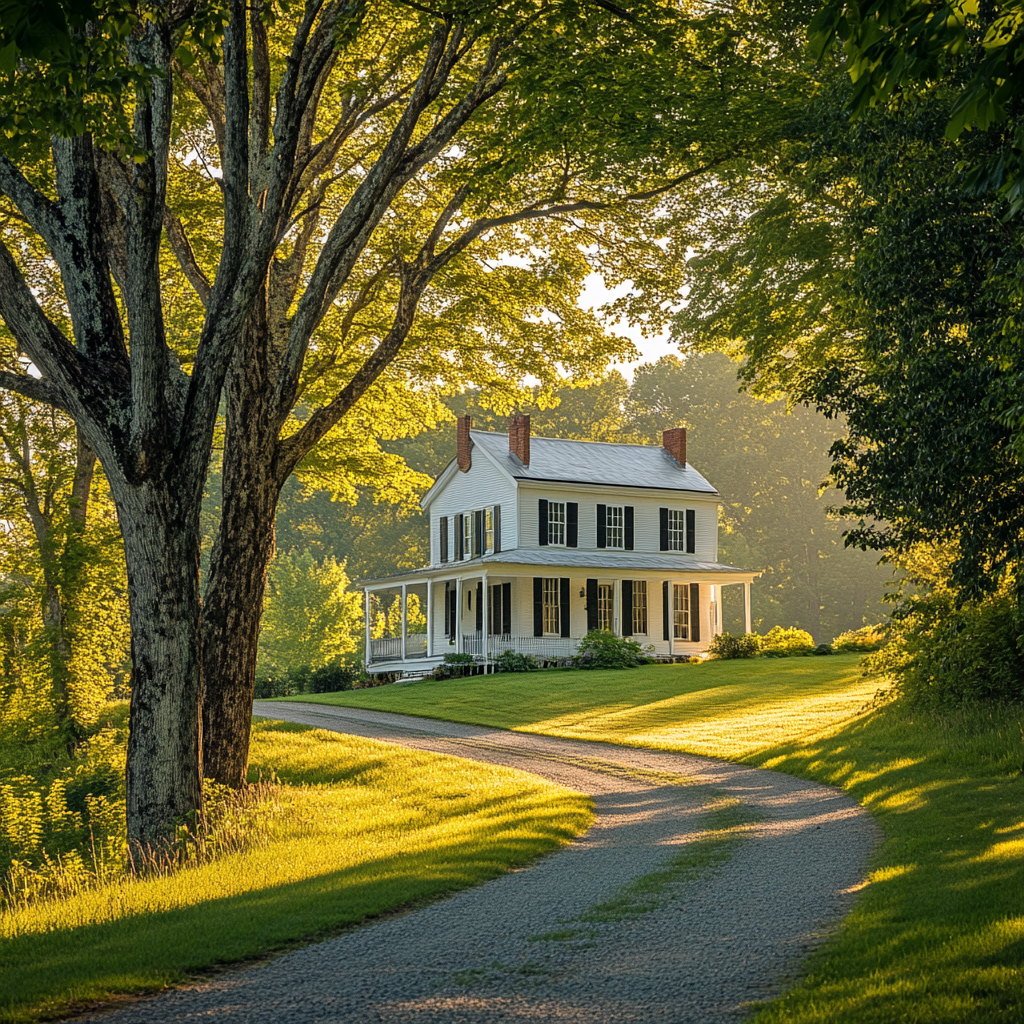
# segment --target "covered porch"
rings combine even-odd
[[[535,657],[542,664],[554,664],[574,656],[579,642],[591,629],[600,628],[632,638],[663,660],[702,654],[713,636],[722,631],[722,595],[724,586],[742,587],[746,626],[750,632],[750,584],[757,574],[727,566],[694,564],[665,566],[615,565],[578,565],[557,564],[513,563],[510,558],[526,552],[511,553],[430,569],[365,584],[367,669],[370,673],[431,671],[449,653],[468,654],[486,670],[507,650]]]

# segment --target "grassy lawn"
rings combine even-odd
[[[486,880],[559,847],[587,828],[592,818],[589,799],[521,772],[286,724],[262,722],[254,729],[252,759],[253,776],[276,774],[281,783],[267,841],[257,847],[170,875],[120,883],[0,914],[0,1021],[19,1022],[60,1015],[71,1004],[89,1004],[117,993],[149,992],[221,963],[238,961],[330,932],[400,906],[436,897]]]
[[[860,678],[856,656],[657,666],[631,672],[542,673],[420,683],[305,699],[390,710],[537,732],[718,755],[828,783],[844,789],[875,816],[886,837],[853,911],[834,936],[809,959],[807,970],[788,994],[760,1009],[755,1024],[951,1024],[965,1022],[1021,1022],[1024,1012],[1024,711],[995,709],[948,716],[914,715],[894,705],[866,709],[879,684]]]
[[[593,740],[732,758],[746,756],[784,742],[814,737],[859,714],[875,695],[879,682],[862,677],[858,654],[778,660],[758,659],[657,666],[621,671],[548,671],[517,675],[484,675],[445,681],[426,680],[416,683],[286,699],[368,708],[570,738]]]

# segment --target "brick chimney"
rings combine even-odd
[[[663,431],[663,447],[681,466],[686,467],[687,432],[685,428],[679,427]]]
[[[529,467],[530,461],[530,415],[515,415],[510,418],[508,432],[510,452],[517,457],[525,467]]]
[[[471,467],[471,452],[472,444],[470,433],[472,421],[468,414],[457,418],[457,459],[458,469],[462,472],[467,472]]]

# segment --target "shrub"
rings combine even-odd
[[[358,673],[353,667],[340,663],[333,663],[321,667],[311,672],[308,681],[308,690],[303,692],[318,693],[337,692],[351,690]]]
[[[432,674],[433,678],[441,680],[464,677],[469,674],[475,666],[475,658],[469,654],[445,653],[442,664],[437,666]]]
[[[816,646],[812,636],[804,630],[775,626],[760,641],[762,655],[768,657],[784,657],[810,655],[814,652]]]
[[[619,637],[607,630],[592,630],[579,642],[576,656],[572,659],[573,667],[584,669],[608,668],[617,669],[632,668],[648,664],[653,660],[649,655],[653,647],[643,648],[640,644],[628,637]]]
[[[723,632],[712,637],[707,652],[714,657],[720,659],[752,658],[757,656],[760,650],[760,638],[756,633],[734,634]]]
[[[817,655],[831,655],[835,653],[832,645],[828,644],[818,644],[811,653]]]
[[[887,645],[866,658],[865,667],[894,678],[897,695],[909,705],[934,709],[955,709],[980,702],[1024,703],[1024,617],[1017,603],[1010,580],[995,595],[957,607],[952,592],[940,586],[930,593],[906,597],[894,615]]]
[[[881,625],[868,625],[856,630],[844,632],[833,641],[832,647],[835,652],[871,652],[882,648],[886,642],[886,628]]]
[[[496,672],[527,672],[537,670],[539,666],[535,658],[510,649],[505,651],[495,660],[494,664]]]

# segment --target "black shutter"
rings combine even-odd
[[[478,582],[476,586],[476,596],[477,600],[476,607],[476,620],[475,627],[477,631],[482,631],[483,625],[483,606],[482,595],[483,591],[482,582]]]
[[[565,638],[570,636],[570,578],[560,578],[560,616],[561,636]]]
[[[624,546],[625,550],[634,550],[634,506],[624,506]]]
[[[450,583],[446,580],[445,584],[444,607],[445,605],[444,619],[444,631],[446,636],[451,636],[450,622],[451,614],[449,594],[450,588]]]
[[[566,546],[574,548],[578,546],[578,503],[574,502],[566,502]]]
[[[663,507],[659,509],[660,527],[660,550],[665,551],[669,550],[668,524],[668,509]]]
[[[485,539],[484,526],[485,528],[484,510],[478,510],[473,513],[474,520],[473,541],[473,552],[474,556],[480,556],[484,554]]]
[[[548,503],[547,499],[539,499],[538,506],[539,535],[538,539],[541,546],[546,546],[548,543]]]
[[[686,549],[687,553],[695,553],[696,549],[696,539],[695,510],[691,509],[687,509],[685,514],[686,530]]]
[[[511,635],[512,630],[511,623],[511,583],[505,583],[501,585],[502,589],[502,633],[505,635]]]
[[[458,627],[458,592],[456,587],[452,587],[449,596],[449,638],[455,641]]]
[[[663,581],[663,639],[667,641],[670,639],[670,627],[671,625],[669,615],[669,581]],[[667,511],[663,509],[662,512]]]
[[[633,580],[623,580],[621,584],[622,596],[621,604],[622,608],[621,615],[621,635],[625,637],[633,635]]]
[[[690,586],[690,640],[694,642],[700,642],[700,615],[699,592],[699,585],[693,582]]]
[[[598,579],[586,579],[587,626],[588,632],[597,628],[598,622]]]
[[[493,523],[494,543],[493,550],[496,553],[501,551],[501,507],[499,503],[498,505],[493,506]]]
[[[455,557],[456,560],[463,560],[463,537],[464,529],[463,520],[464,518],[462,514],[455,515],[454,543]]]
[[[534,625],[534,636],[539,637],[543,635],[543,579],[536,576],[533,580]]]
[[[439,521],[440,545],[440,561],[445,564],[448,560],[449,553],[448,534],[448,516],[442,516]]]
[[[605,504],[598,504],[596,507],[597,525],[596,536],[596,546],[600,549],[606,547],[606,537],[607,517]]]

